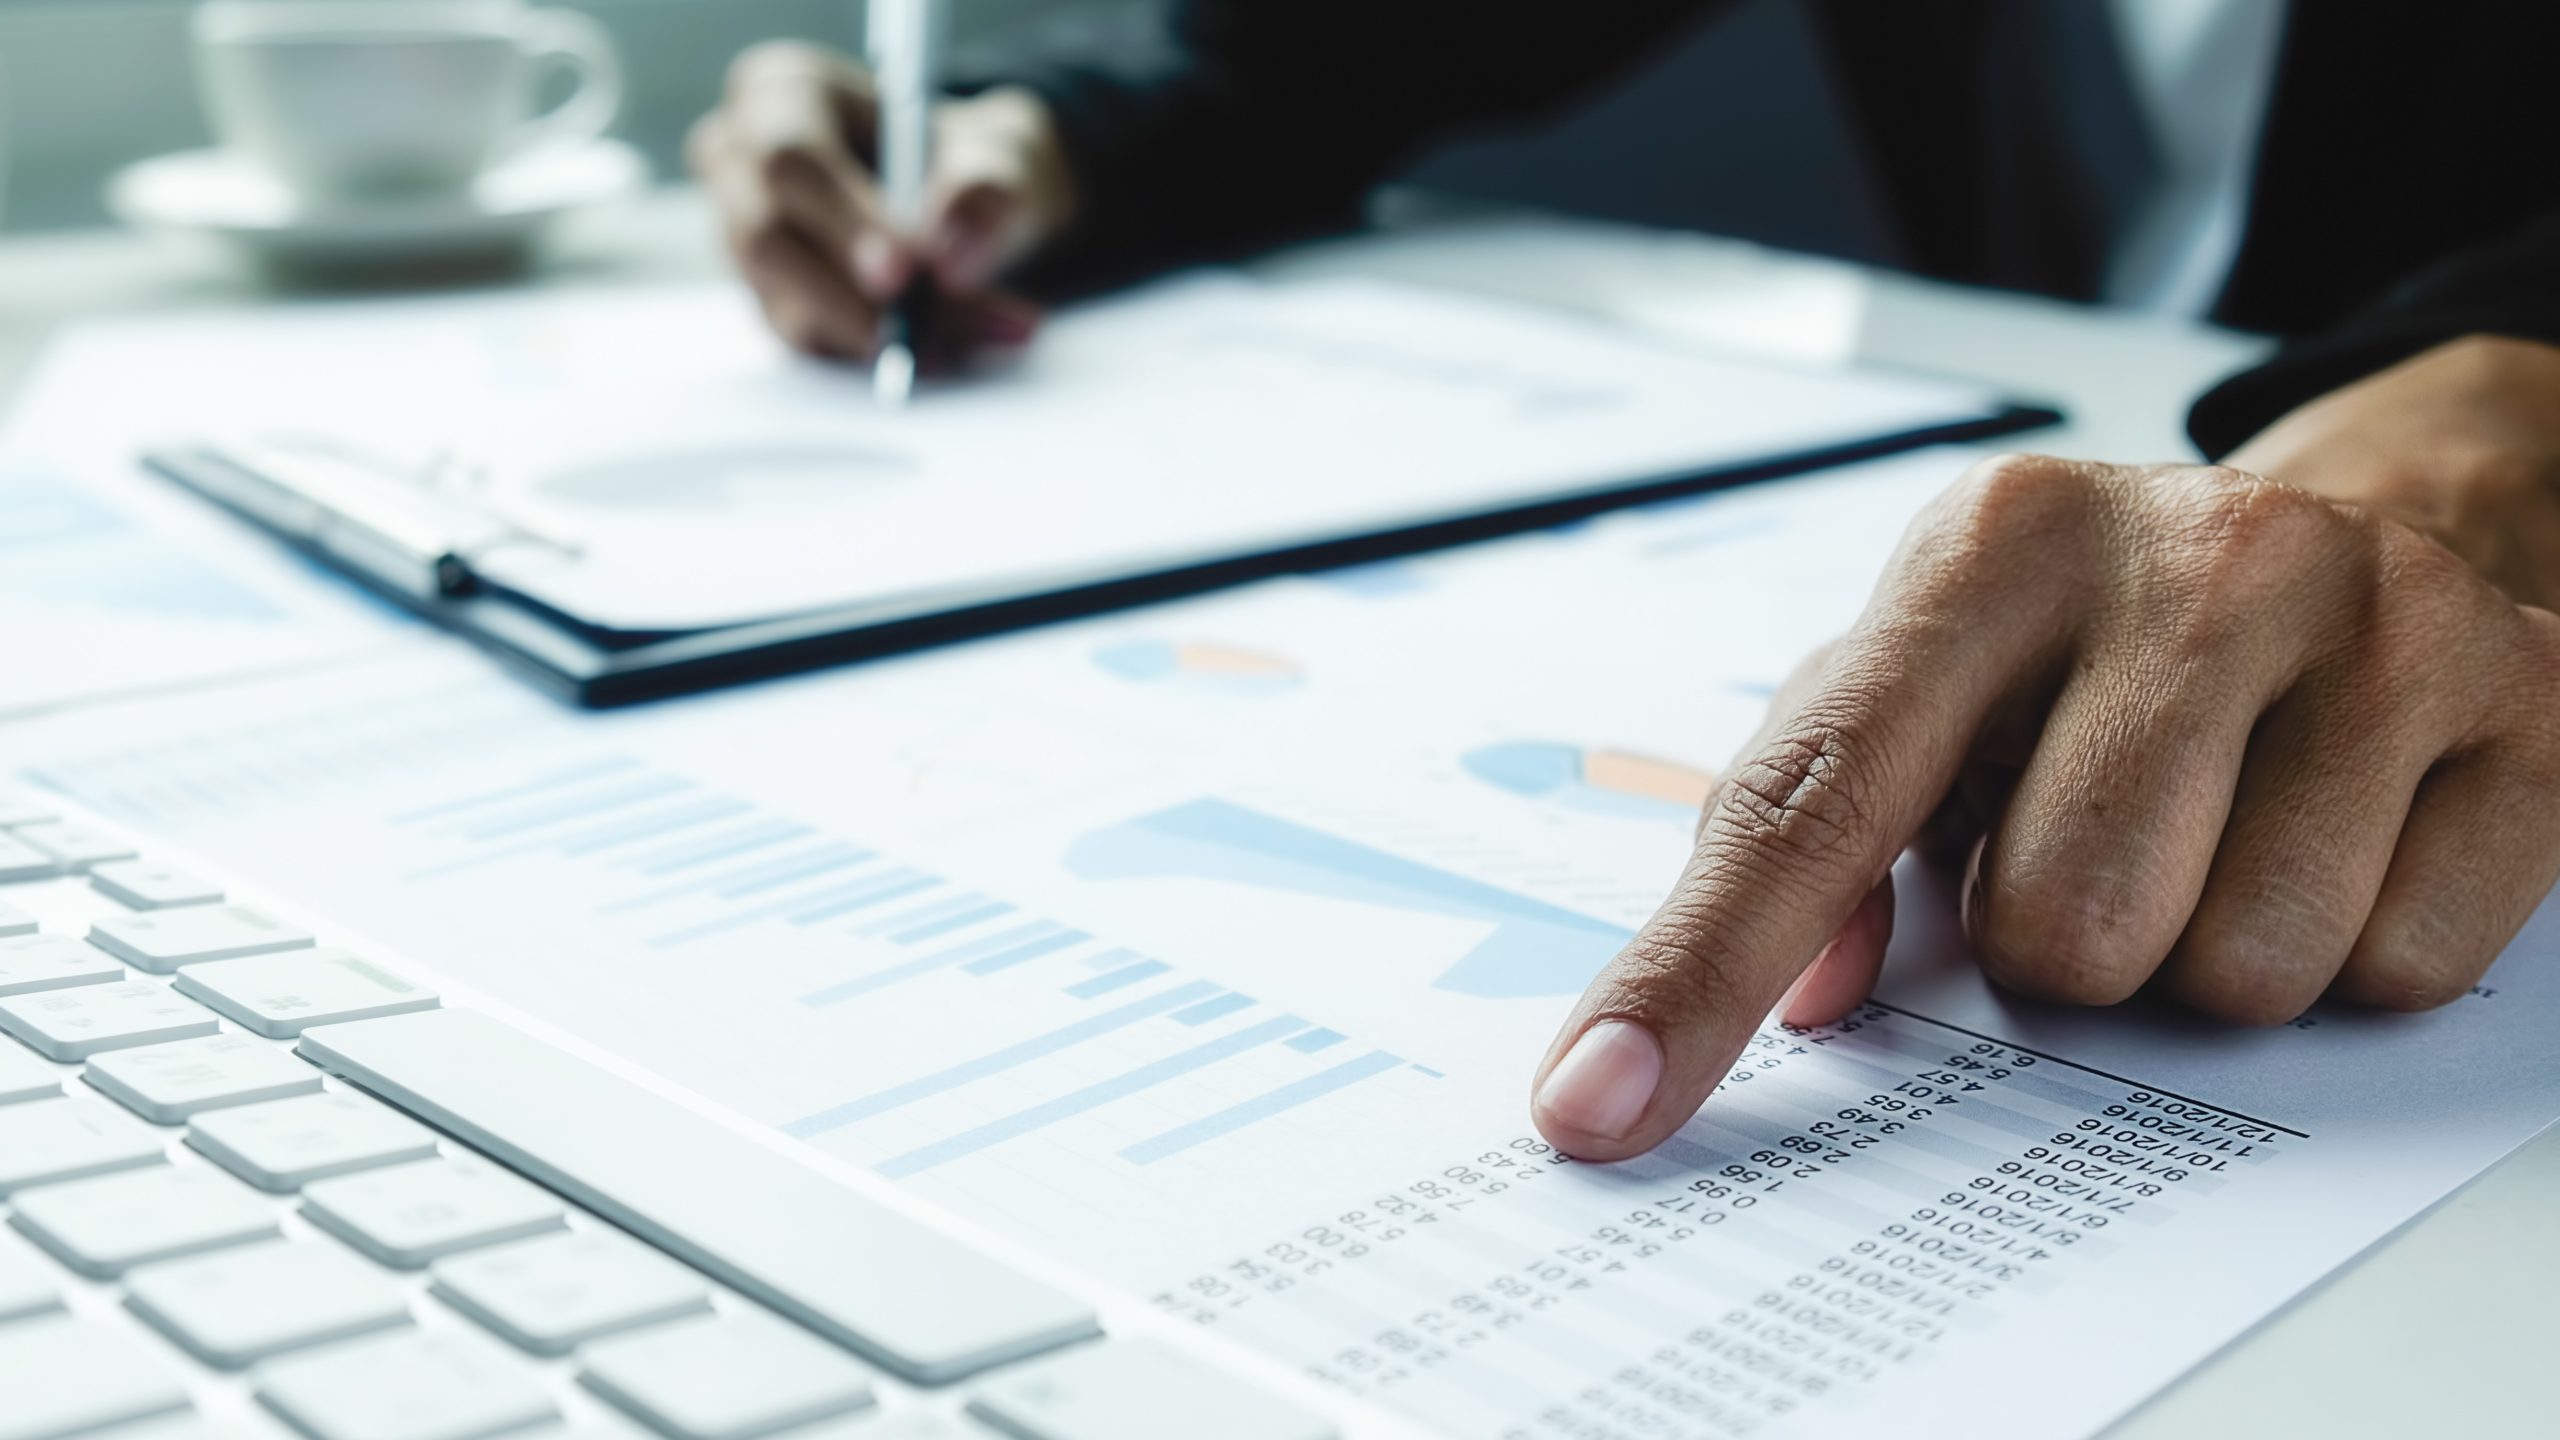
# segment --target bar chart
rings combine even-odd
[[[903,1178],[938,1168],[1139,1096],[1162,1102],[1187,1082],[1250,1057],[1273,1081],[1199,1107],[1180,1123],[1135,1137],[1114,1151],[1121,1164],[1153,1165],[1396,1072],[1427,1081],[1438,1073],[1294,1014],[1274,1013],[1252,996],[1125,948],[950,876],[623,755],[605,755],[539,771],[386,817],[411,859],[404,879],[424,893],[448,884],[508,885],[543,874],[529,864],[577,869],[595,921],[655,952],[742,955],[785,940],[829,955],[842,976],[792,993],[787,1002],[808,1013],[900,1006],[900,992],[934,981],[1040,992],[1068,1015],[1021,1038],[780,1121],[786,1133],[815,1141],[1003,1077],[1018,1078],[1110,1042],[1143,1038],[1145,1058],[874,1161],[881,1173]],[[942,989],[930,1008],[1021,1009],[1020,994],[954,996]]]

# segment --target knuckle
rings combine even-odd
[[[2006,545],[2043,534],[2081,513],[2090,487],[2088,467],[2044,456],[2016,453],[1993,456],[1971,467],[1932,509],[1926,522],[1937,537],[1970,547]]]
[[[816,51],[803,41],[768,39],[748,46],[733,59],[727,71],[727,82],[730,93],[735,94],[752,89],[775,78],[807,74],[816,62]]]
[[[2308,984],[2289,966],[2293,956],[2282,943],[2251,933],[2225,931],[2204,937],[2192,937],[2181,946],[2181,966],[2170,987],[2183,1003],[2217,1019],[2243,1025],[2268,1026],[2286,1023],[2300,1015],[2317,997],[2318,984]]]
[[[2351,523],[2344,512],[2309,492],[2226,467],[2212,466],[2198,469],[2189,483],[2186,524],[2195,553],[2218,571],[2249,577],[2273,569],[2290,569],[2332,550]]]
[[[2489,612],[2496,597],[2469,562],[2441,544],[2401,525],[2380,526],[2376,544],[2380,583],[2395,612],[2404,612],[2417,622],[2441,625],[2449,621],[2473,622]]]
[[[2191,470],[2167,498],[2168,518],[2157,533],[2157,565],[2146,568],[2141,601],[2166,654],[2189,666],[2214,664],[2257,645],[2271,624],[2301,609],[2312,594],[2335,594],[2341,581],[2373,568],[2378,527],[2309,493],[2223,466]]]
[[[2486,968],[2486,961],[2474,965],[2455,958],[2457,952],[2451,945],[2414,936],[2404,925],[2393,934],[2368,937],[2350,983],[2342,987],[2348,998],[2362,1005],[2403,1012],[2415,1012],[2438,1008],[2466,995]]]
[[[2450,653],[2478,652],[2480,639],[2497,634],[2497,611],[2508,608],[2481,584],[2465,562],[2441,546],[2409,532],[2386,533],[2380,544],[2379,578],[2367,647],[2370,660],[2391,678],[2420,676],[2440,679]]]
[[[1906,620],[1970,631],[1987,617],[2016,609],[2023,591],[2041,591],[2076,570],[2074,559],[2089,542],[2099,483],[2096,467],[2034,455],[1995,456],[1972,467],[1915,521],[1894,559],[1882,597],[1891,594],[1893,611]]]
[[[1984,970],[2002,986],[2037,998],[2078,1005],[2111,1005],[2132,998],[2162,957],[2150,953],[2135,931],[2133,898],[2124,887],[2095,882],[2028,886],[1996,882],[1987,884],[1975,943]]]
[[[1717,795],[1703,850],[1706,858],[1749,873],[1771,866],[1814,867],[1818,876],[1865,865],[1873,831],[1874,799],[1881,778],[1871,774],[1869,756],[1877,750],[1864,733],[1866,723],[1848,714],[1825,714],[1809,706],[1743,763]]]

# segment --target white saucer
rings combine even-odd
[[[181,152],[136,163],[113,176],[106,191],[110,210],[127,223],[154,229],[217,236],[273,263],[338,267],[486,258],[518,251],[548,222],[565,213],[627,196],[647,183],[647,164],[636,149],[614,140],[541,149],[492,168],[466,192],[390,200],[317,202],[298,196],[270,174],[236,153],[215,149]]]

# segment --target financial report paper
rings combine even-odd
[[[444,500],[493,515],[502,537],[472,548],[478,575],[608,630],[676,633],[821,610],[890,615],[930,611],[1334,542],[1992,420],[2007,402],[1972,383],[1842,368],[1783,368],[1656,340],[1549,309],[1374,279],[1271,281],[1206,271],[1063,310],[1032,348],[959,384],[928,383],[907,406],[880,408],[859,372],[790,357],[734,284],[329,304],[93,322],[60,342],[12,428],[11,444],[35,456],[127,467],[148,446],[236,440],[367,458],[366,471],[416,472]]]
[[[1961,462],[1943,453],[1406,563],[1299,580],[899,662],[605,718],[572,718],[430,641],[370,667],[12,727],[22,778],[81,797],[727,1107],[1067,1260],[1101,1282],[1449,1435],[1499,1440],[2092,1432],[2493,1162],[2560,1114],[2560,915],[2548,909],[2470,997],[2423,1017],[2317,1010],[2292,1026],[2238,1032],[2164,1010],[2066,1011],[2007,999],[1978,980],[1916,870],[1884,987],[1837,1026],[1763,1029],[1706,1109],[1657,1153],[1616,1167],[1566,1162],[1525,1123],[1527,1072],[1566,1007],[1679,871],[1698,799],[1799,651],[1845,624],[1906,518]]]

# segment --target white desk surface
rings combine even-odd
[[[2061,404],[2073,421],[2020,442],[2048,452],[2120,461],[2189,457],[2181,422],[2190,397],[2255,352],[2255,342],[2200,326],[1958,289],[1696,237],[1579,222],[1489,218],[1434,224],[1304,252],[1269,263],[1279,272],[1387,274],[1490,291],[1795,359],[1865,363],[1974,377]],[[2552,1340],[2560,1330],[2560,1132],[2551,1132],[2228,1350],[2110,1432],[2116,1440],[2284,1434],[2379,1438],[2455,1428],[2476,1434],[2548,1433],[2560,1421],[2544,1387]],[[53,325],[93,313],[254,302],[261,293],[211,257],[120,234],[95,232],[0,241],[0,400],[14,389]],[[666,190],[615,214],[586,217],[562,232],[529,284],[584,285],[712,275],[722,264],[709,217],[690,191]]]

